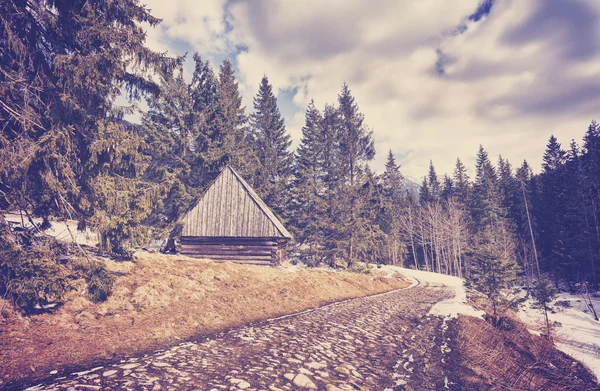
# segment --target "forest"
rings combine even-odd
[[[236,168],[295,235],[289,249],[291,260],[313,266],[351,267],[358,262],[395,264],[460,276],[475,276],[487,270],[481,260],[502,259],[498,267],[524,276],[547,274],[554,283],[574,290],[586,281],[597,290],[600,276],[600,125],[592,120],[580,144],[573,140],[566,148],[553,135],[548,139],[540,173],[524,161],[515,166],[501,157],[490,157],[482,145],[479,149],[472,179],[459,158],[454,172],[439,176],[432,161],[417,194],[404,177],[392,151],[377,151],[388,155],[384,172],[378,174],[368,166],[375,156],[374,136],[347,83],[342,84],[337,99],[319,109],[313,102],[307,107],[300,145],[295,151],[267,75],[262,78],[251,108],[244,107],[232,63],[227,59],[216,68],[199,53],[176,58],[147,48],[143,26],[155,26],[160,22],[135,0],[108,2],[99,0],[82,2],[0,2],[0,211],[19,211],[44,220],[39,230],[49,228],[52,219],[72,219],[100,234],[99,252],[122,257],[131,257],[132,250],[177,234],[178,220],[227,163]],[[48,292],[62,283],[60,278],[49,279],[62,249],[51,243],[22,242],[0,218],[0,294],[16,289],[10,282],[34,274],[42,277]],[[195,64],[191,80],[186,80],[183,70],[185,61]],[[140,123],[126,122],[125,115],[139,113]],[[124,95],[131,104],[124,106],[116,103]]]

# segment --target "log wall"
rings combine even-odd
[[[264,265],[275,265],[280,262],[283,254],[286,242],[276,238],[223,237],[191,237],[181,236],[177,245],[177,249],[180,254],[197,258],[204,258],[216,261],[229,261],[237,263]]]

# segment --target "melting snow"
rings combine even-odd
[[[600,322],[595,320],[584,302],[582,296],[560,293],[552,304],[555,313],[548,313],[551,324],[558,321],[552,331],[556,347],[560,350],[586,365],[600,380]],[[520,319],[535,330],[529,330],[537,335],[539,330],[545,331],[545,319],[542,311],[531,307],[531,301],[527,301],[518,313]],[[591,298],[596,312],[600,314],[600,298]],[[570,307],[557,306],[556,302],[568,302]]]
[[[451,276],[430,272],[423,271],[391,266],[383,266],[384,270],[396,271],[414,280],[413,285],[419,283],[424,285],[444,287],[455,292],[455,297],[436,303],[431,309],[429,314],[451,318],[456,318],[459,314],[468,316],[472,316],[482,318],[484,314],[484,311],[474,309],[471,305],[466,304],[467,300],[466,290],[464,286],[464,280],[458,277]]]

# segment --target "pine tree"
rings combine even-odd
[[[292,224],[294,228],[295,238],[300,246],[301,253],[308,265],[315,265],[323,258],[324,236],[323,227],[327,213],[327,203],[325,198],[324,167],[325,152],[322,138],[323,116],[311,100],[305,115],[305,124],[302,130],[302,138],[296,154],[293,185],[294,189],[294,200]]]
[[[533,176],[531,168],[525,159],[521,166],[517,169],[515,177],[516,191],[514,210],[509,216],[514,226],[515,237],[518,242],[518,256],[525,273],[528,278],[532,278],[538,274],[537,272],[539,261],[537,254],[537,248],[533,247],[537,240],[537,230],[536,221],[532,218],[535,214],[534,206],[532,201],[533,197]]]
[[[495,233],[488,226],[477,236],[472,255],[472,262],[469,276],[466,278],[465,285],[471,291],[481,294],[488,299],[492,307],[491,319],[494,326],[497,327],[501,325],[501,320],[506,310],[515,307],[519,302],[517,295],[518,289],[514,288],[518,280],[518,266],[514,259],[505,256],[505,254],[497,240]]]
[[[454,188],[458,203],[459,202],[463,205],[467,205],[469,204],[471,192],[470,179],[467,173],[467,169],[459,158],[457,158],[454,172],[453,176]]]
[[[498,186],[501,205],[504,215],[508,220],[511,231],[515,230],[514,222],[518,219],[521,212],[520,204],[522,199],[522,193],[520,185],[514,175],[512,166],[509,161],[499,156],[498,165]]]
[[[223,137],[218,126],[218,109],[217,80],[213,70],[208,61],[203,61],[200,55],[197,53],[193,57],[195,66],[191,82],[188,86],[188,91],[191,107],[191,113],[186,114],[193,118],[194,126],[199,127],[195,135],[194,145],[194,149],[207,179],[204,184],[216,177],[220,169],[220,151],[218,147],[222,142]]]
[[[392,150],[389,150],[384,172],[382,176],[382,180],[383,196],[395,204],[400,204],[403,198],[403,194],[404,178],[400,171],[400,165],[396,163],[396,160]]]
[[[217,85],[217,104],[216,124],[218,137],[213,140],[213,154],[216,158],[218,167],[221,168],[227,164],[231,164],[244,178],[253,178],[259,164],[258,158],[253,148],[250,130],[239,90],[238,84],[235,77],[232,63],[227,59],[221,64]]]
[[[277,101],[268,79],[265,75],[261,81],[258,92],[254,100],[254,112],[251,117],[251,122],[256,150],[260,163],[254,182],[257,190],[264,200],[279,216],[287,217],[287,206],[289,198],[289,185],[291,180],[293,156],[289,149],[291,145],[291,137],[286,131],[284,122],[277,105]]]
[[[101,215],[111,218],[98,202],[126,192],[133,198],[140,188],[136,162],[140,161],[141,144],[132,145],[141,140],[130,133],[131,129],[117,124],[129,107],[121,107],[113,103],[122,90],[132,100],[158,92],[158,86],[147,76],[153,73],[173,69],[180,61],[152,51],[145,46],[145,23],[154,26],[160,22],[135,0],[119,2],[97,0],[62,2],[0,2],[0,33],[4,43],[0,66],[0,95],[3,101],[0,114],[4,124],[0,138],[0,148],[3,152],[0,179],[6,203],[25,210],[33,210],[47,222],[50,215],[80,220],[81,226],[97,221],[107,221]],[[126,175],[110,186],[101,186],[105,170]],[[107,132],[129,141],[122,144],[105,139]],[[115,156],[124,157],[131,165],[127,168]],[[102,231],[104,226],[91,227]],[[105,166],[115,164],[112,169]]]
[[[341,122],[339,112],[336,107],[327,104],[324,110],[321,131],[321,138],[323,146],[324,197],[326,201],[327,211],[321,223],[324,235],[324,254],[330,265],[335,267],[339,259],[345,257],[348,239],[343,228],[348,212],[347,193],[345,189],[344,166],[340,143]]]
[[[378,218],[382,208],[382,199],[379,184],[378,186],[379,178],[368,166],[357,173],[355,189],[351,189],[351,197],[355,198],[350,203],[355,209],[350,215],[348,230],[352,230],[352,237],[354,241],[354,256],[361,261],[368,263],[375,263],[384,258],[389,258],[380,250],[384,247],[385,235],[378,223]],[[396,239],[396,259],[400,257],[404,252],[404,248],[400,246],[399,240]],[[351,257],[349,262],[350,266],[354,261]]]
[[[588,234],[590,230],[589,223],[586,227],[586,221],[589,221],[585,204],[582,186],[581,157],[577,143],[573,139],[568,150],[565,155],[565,163],[562,169],[564,173],[559,184],[564,195],[561,207],[562,213],[562,231],[561,235],[564,239],[564,254],[560,260],[561,270],[560,274],[569,284],[576,283],[592,276],[590,262],[582,262],[590,259],[591,252]]]
[[[94,205],[86,211],[89,217],[86,222],[99,234],[99,248],[104,252],[130,257],[130,249],[141,246],[149,241],[149,228],[145,222],[150,216],[153,210],[155,200],[160,199],[166,190],[162,184],[154,184],[144,180],[144,173],[148,166],[149,158],[143,154],[145,146],[141,137],[119,125],[107,121],[98,128],[95,142],[89,147],[90,157],[86,166],[87,171],[92,173],[85,189],[87,205]],[[111,150],[114,144],[119,144],[119,148]]]
[[[149,109],[142,117],[142,133],[148,147],[146,151],[152,160],[144,176],[151,182],[161,183],[169,187],[168,195],[161,203],[155,206],[154,217],[150,224],[158,227],[167,225],[178,218],[197,194],[194,189],[200,187],[204,179],[201,173],[206,170],[195,167],[199,160],[192,141],[198,138],[201,130],[193,110],[187,84],[184,79],[182,69],[175,75],[165,75],[161,76],[160,93],[147,99]]]
[[[216,155],[215,141],[219,139],[218,131],[216,127],[217,109],[216,79],[210,65],[197,54],[193,56],[195,66],[191,81],[188,85],[184,80],[182,68],[174,75],[169,73],[161,75],[160,93],[147,99],[149,110],[142,117],[143,134],[148,147],[145,153],[153,158],[145,174],[145,178],[152,183],[158,183],[167,188],[164,198],[154,204],[153,213],[147,223],[157,229],[169,229],[211,180],[218,174],[220,157]]]
[[[386,242],[387,254],[384,255],[390,263],[395,264],[399,263],[402,247],[399,238],[400,234],[401,218],[404,206],[404,200],[403,191],[404,179],[400,171],[400,167],[396,162],[393,152],[390,149],[385,166],[385,170],[381,179],[382,206],[379,215],[380,226],[383,232],[386,236]]]
[[[356,173],[361,167],[365,163],[373,159],[375,154],[373,136],[373,132],[368,130],[364,124],[364,115],[360,112],[357,104],[347,84],[344,83],[338,99],[341,130],[340,135],[340,145],[346,166],[345,173],[348,177],[351,184],[353,184]]]
[[[455,189],[453,180],[448,175],[444,175],[443,180],[443,186],[440,195],[441,200],[447,202],[453,199],[455,193]]]
[[[590,261],[590,272],[596,291],[600,288],[600,186],[598,178],[600,178],[600,126],[596,121],[592,121],[589,126],[584,137],[583,153],[580,159],[580,190],[586,227],[588,234],[588,247],[590,250],[589,263]]]
[[[373,132],[368,130],[364,123],[364,115],[360,112],[357,104],[347,84],[344,83],[338,99],[340,153],[341,171],[343,176],[347,183],[342,189],[341,199],[346,199],[350,204],[349,213],[341,216],[345,219],[342,223],[349,244],[346,255],[350,264],[354,263],[356,253],[355,249],[359,235],[352,223],[360,217],[357,215],[358,185],[355,181],[368,162],[374,158],[375,153],[373,137]]]
[[[430,196],[432,201],[439,201],[441,194],[441,185],[436,173],[435,168],[432,161],[430,159],[427,181],[428,179],[428,187]]]
[[[540,233],[540,239],[539,243],[543,269],[551,272],[557,284],[559,280],[564,274],[564,260],[566,259],[564,230],[561,223],[565,216],[565,192],[563,187],[565,176],[564,164],[566,154],[555,137],[551,136],[549,140],[543,157],[542,172],[539,177],[540,189],[540,195],[536,207]]]
[[[483,146],[480,146],[477,156],[476,165],[476,175],[470,207],[474,225],[475,232],[481,232],[487,227],[496,224],[502,215],[500,201],[498,191],[498,181],[496,172],[488,157],[488,155]]]
[[[561,144],[557,141],[556,137],[552,135],[549,140],[543,158],[543,162],[542,167],[544,172],[551,172],[558,169],[563,166],[565,162],[566,152],[561,148]]]
[[[427,178],[428,177],[424,177],[419,190],[419,204],[423,206],[428,204],[429,203],[433,202],[433,198],[430,191]]]

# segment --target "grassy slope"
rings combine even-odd
[[[513,328],[509,331],[495,329],[491,324],[480,319],[461,316],[453,327],[451,344],[454,364],[459,366],[451,370],[455,377],[452,381],[461,385],[462,390],[482,391],[486,390],[541,391],[586,391],[599,390],[600,386],[596,382],[592,373],[585,367],[557,349],[546,340],[528,332],[524,324],[513,318]]]
[[[108,269],[118,275],[112,295],[107,302],[99,304],[90,303],[81,292],[73,292],[64,306],[55,313],[26,317],[4,310],[4,317],[0,316],[0,385],[26,378],[46,376],[50,371],[70,365],[81,365],[138,353],[161,347],[199,335],[215,332],[228,328],[316,307],[330,302],[379,293],[407,286],[407,282],[400,278],[384,278],[379,276],[314,269],[260,267],[203,261],[182,257],[143,253],[137,253],[135,262],[120,262],[106,261]]]

